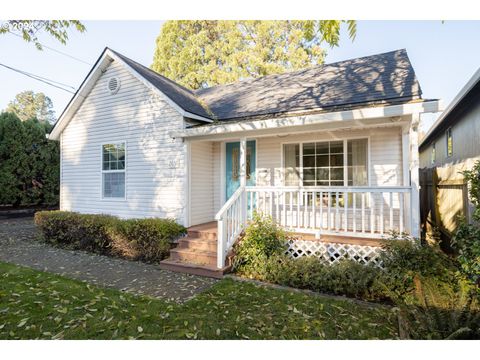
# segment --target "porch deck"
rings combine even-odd
[[[162,269],[186,273],[217,278],[221,278],[225,273],[229,272],[231,267],[228,259],[225,267],[217,268],[218,224],[216,221],[215,221],[205,223],[192,226],[188,228],[187,237],[181,239],[177,247],[172,250],[170,258],[165,260],[159,264]],[[293,237],[301,241],[307,241],[323,243],[366,246],[373,247],[380,247],[385,240],[363,237],[354,237],[335,235],[323,235],[320,239],[316,239],[313,234],[306,233],[292,232]]]

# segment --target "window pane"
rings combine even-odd
[[[330,153],[332,154],[336,153],[339,154],[343,154],[343,141],[337,141],[333,142],[330,142]]]
[[[331,171],[331,180],[343,180],[344,176],[344,171],[343,167],[339,168],[332,168]]]
[[[303,156],[303,167],[315,167],[315,157],[313,155]]]
[[[116,172],[114,173],[103,173],[103,196],[109,198],[125,198],[125,172]]]
[[[317,172],[316,173],[317,177],[317,181],[323,181],[321,180],[328,181],[329,179],[329,168],[317,168]]]
[[[107,144],[103,145],[102,158],[102,166],[103,170],[125,170],[125,144],[123,143],[121,144]]]
[[[315,169],[309,168],[304,168],[303,172],[304,180],[307,181],[314,181],[315,179]]]
[[[329,152],[329,143],[327,142],[321,142],[316,144],[316,151],[317,155],[320,154],[328,154]]]
[[[303,144],[303,154],[306,155],[314,155],[315,153],[315,143],[305,143],[307,144]]]
[[[331,155],[330,158],[330,166],[343,166],[343,154],[340,154],[336,155]]]
[[[348,172],[348,176],[349,184],[351,180],[352,186],[366,186],[368,177],[367,166],[367,139],[357,139],[355,140],[349,140],[348,143],[349,161]]]
[[[329,156],[327,155],[317,155],[316,160],[317,158],[317,167],[328,167],[329,165]]]
[[[299,144],[284,144],[284,159],[285,177],[284,181],[286,186],[299,186]]]

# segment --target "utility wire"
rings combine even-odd
[[[4,67],[8,69],[16,72],[44,83],[57,88],[63,90],[72,94],[76,93],[74,92],[69,90],[63,87],[63,86],[68,87],[74,90],[75,90],[75,88],[69,85],[65,84],[52,80],[43,77],[30,73],[11,67],[0,62],[0,66]]]
[[[52,83],[76,90],[76,88],[67,84],[55,81],[35,74],[20,70],[17,71],[25,75],[30,76],[41,79],[41,80],[45,80]],[[17,69],[9,67],[10,66],[4,65],[3,64],[1,65],[7,67],[10,69],[16,71]]]
[[[80,62],[87,65],[91,66],[94,65],[81,59],[66,53],[48,46],[43,44],[39,42],[43,49],[44,48],[48,49],[64,56],[68,57],[72,59]],[[23,39],[23,37],[22,36],[11,31],[9,31],[9,33],[15,36],[19,37]]]

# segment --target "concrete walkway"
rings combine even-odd
[[[185,302],[214,284],[217,280],[209,278],[161,270],[158,266],[154,265],[97,255],[81,251],[73,251],[54,247],[37,240],[36,230],[32,218],[18,218],[14,219],[0,219],[0,261],[7,262],[40,270],[47,271],[101,286],[110,287],[129,292],[146,295],[164,300],[179,302]]]

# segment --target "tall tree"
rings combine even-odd
[[[290,21],[168,21],[164,24],[156,41],[156,47],[152,69],[189,88],[194,89],[233,82],[241,79],[285,72],[323,63],[325,55],[322,45],[339,46],[341,24],[347,25],[350,38],[354,39],[356,32],[356,22],[351,20],[347,21],[332,20]]]
[[[46,33],[57,40],[62,44],[66,44],[68,37],[68,33],[72,28],[80,32],[84,32],[86,29],[84,25],[78,20],[9,20],[0,24],[0,34],[11,33],[22,36],[25,41],[31,42],[40,50],[42,50],[42,45],[38,38],[38,34],[42,33]]]
[[[55,123],[55,113],[53,109],[53,104],[50,98],[43,93],[42,92],[36,93],[30,90],[28,90],[20,93],[15,96],[15,99],[8,104],[6,111],[14,113],[23,121],[36,118],[39,122]]]

